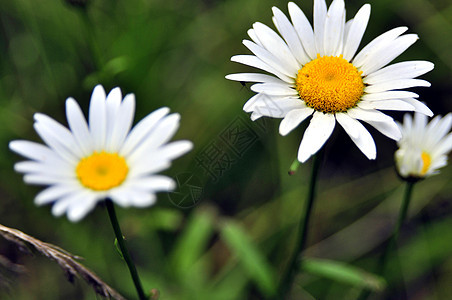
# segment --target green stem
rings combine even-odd
[[[413,188],[415,183],[413,182],[407,182],[406,184],[403,202],[402,203],[398,218],[394,232],[392,238],[393,244],[396,241],[399,235],[400,230],[406,217],[408,209],[412,194]],[[387,249],[389,248],[388,246]]]
[[[124,259],[128,267],[133,281],[138,294],[140,300],[145,300],[147,299],[143,290],[136,268],[131,258],[125,243],[117,218],[115,211],[113,202],[108,199],[105,201],[111,223],[113,227],[117,241],[118,243]]]
[[[95,28],[91,21],[89,17],[88,12],[86,6],[80,10],[81,17],[84,28],[84,35],[88,44],[89,49],[91,52],[91,56],[94,62],[95,67],[97,72],[101,72],[104,64],[101,51],[96,41],[94,29]]]
[[[310,217],[312,211],[313,203],[315,198],[315,194],[317,179],[321,157],[321,153],[324,150],[320,150],[313,158],[311,175],[310,179],[309,188],[306,200],[304,204],[302,215],[299,226],[299,230],[298,239],[291,257],[287,266],[286,271],[280,283],[279,294],[281,299],[285,299],[286,296],[292,286],[296,271],[300,269],[302,260],[298,259],[305,247],[307,238],[307,234]]]
[[[405,220],[408,210],[409,204],[411,200],[412,193],[415,182],[407,181],[406,184],[403,200],[401,206],[396,224],[393,232],[391,236],[381,257],[380,257],[376,273],[379,275],[383,275],[386,265],[388,256],[392,250],[395,246],[402,226]],[[365,300],[370,294],[370,290],[365,289],[358,298],[358,300]]]
[[[300,161],[299,163],[298,159],[295,159],[291,165],[288,173],[289,175],[293,175],[295,174],[297,170],[300,165]]]

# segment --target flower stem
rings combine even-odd
[[[117,218],[115,211],[113,202],[111,200],[107,199],[105,202],[110,219],[112,225],[123,257],[128,267],[133,281],[138,294],[140,300],[145,300],[147,299],[143,290],[136,268],[131,258],[125,243]]]
[[[311,174],[308,192],[306,200],[304,204],[302,215],[299,225],[298,239],[291,257],[287,266],[286,271],[280,283],[279,294],[280,298],[284,300],[292,285],[296,271],[300,269],[302,261],[299,257],[302,251],[304,250],[307,238],[307,234],[309,222],[314,200],[318,173],[321,159],[322,150],[320,150],[313,158]]]
[[[80,14],[82,19],[82,24],[84,32],[83,32],[90,51],[91,51],[91,55],[96,71],[101,71],[103,67],[104,63],[103,62],[102,53],[96,41],[94,28],[95,28],[88,14],[88,8],[84,7],[80,10]]]
[[[393,233],[392,239],[392,243],[395,243],[399,235],[400,230],[406,217],[413,189],[415,183],[413,182],[407,182],[406,184],[404,196],[403,200],[399,214],[395,229]],[[391,250],[388,248],[392,247],[392,245],[388,245],[386,253],[387,252]]]
[[[300,164],[301,163],[297,160],[299,159],[295,159],[291,165],[288,173],[290,175],[294,175],[296,172]]]
[[[411,200],[412,193],[415,182],[411,181],[407,181],[406,184],[403,200],[401,206],[396,224],[393,232],[387,244],[381,257],[380,257],[376,273],[379,275],[383,275],[386,265],[389,254],[395,246],[397,240],[402,226],[405,220],[408,210],[409,204]],[[368,299],[367,298],[370,294],[370,290],[365,289],[358,298],[360,300]]]

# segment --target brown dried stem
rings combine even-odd
[[[67,278],[70,282],[73,282],[75,277],[79,276],[85,280],[94,290],[98,294],[104,297],[112,298],[118,300],[125,300],[125,298],[99,278],[98,276],[77,261],[81,258],[72,254],[61,248],[51,244],[43,242],[18,230],[4,226],[0,224],[0,235],[12,242],[20,249],[24,251],[30,252],[30,248],[37,251],[51,260],[55,261],[64,271]]]

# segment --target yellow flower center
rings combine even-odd
[[[318,54],[316,59],[303,66],[298,72],[296,80],[296,88],[301,99],[310,107],[322,112],[327,113],[344,112],[355,106],[363,94],[364,86],[360,71],[340,55],[339,57],[327,56],[322,57]]]
[[[115,153],[108,153],[103,151],[101,152],[95,152],[91,155],[80,160],[76,168],[76,174],[82,185],[90,189],[98,191],[105,191],[120,185],[125,179],[128,173],[128,167],[124,158]]]
[[[431,156],[427,153],[424,151],[422,151],[421,156],[421,157],[423,164],[422,168],[420,172],[421,175],[425,175],[427,172],[431,164]]]

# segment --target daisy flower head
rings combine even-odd
[[[298,161],[304,162],[321,148],[333,132],[336,122],[341,125],[358,148],[370,159],[376,159],[376,148],[373,138],[367,130],[359,121],[369,124],[391,139],[398,140],[401,136],[400,130],[392,118],[379,110],[417,111],[430,116],[433,114],[428,107],[416,99],[419,95],[402,89],[419,86],[430,86],[429,82],[415,78],[433,69],[433,64],[426,61],[410,61],[397,63],[387,66],[394,59],[402,53],[418,39],[417,34],[403,34],[407,27],[398,27],[383,33],[357,52],[370,16],[370,5],[366,4],[361,7],[353,19],[346,22],[344,0],[333,0],[328,9],[325,0],[314,0],[313,28],[299,7],[291,1],[288,5],[290,20],[279,8],[273,7],[273,21],[279,34],[264,24],[256,22],[248,32],[250,39],[242,42],[254,55],[235,55],[230,60],[263,70],[270,74],[254,73],[227,74],[226,79],[244,82],[256,82],[251,88],[256,94],[245,103],[243,110],[251,113],[252,121],[262,117],[282,118],[279,129],[280,134],[285,136],[305,120],[312,116],[302,139],[298,153]]]
[[[152,112],[131,129],[135,111],[135,96],[129,93],[123,99],[120,88],[114,88],[107,96],[102,86],[98,85],[93,89],[89,109],[88,123],[80,107],[73,98],[66,99],[66,113],[69,129],[48,116],[40,113],[34,114],[34,128],[45,144],[22,140],[11,141],[8,148],[30,160],[16,163],[14,167],[17,172],[24,173],[25,183],[49,186],[36,196],[35,201],[37,205],[53,203],[52,212],[56,217],[66,213],[70,221],[78,221],[94,208],[98,202],[108,198],[117,204],[124,207],[132,206],[141,207],[152,205],[156,199],[156,192],[174,190],[175,184],[172,178],[154,174],[169,167],[172,160],[188,152],[192,147],[192,142],[184,140],[168,143],[178,129],[180,117],[177,113],[169,114],[169,109],[164,107]]]
[[[439,173],[439,169],[447,165],[447,155],[452,149],[452,134],[450,131],[452,127],[452,112],[443,117],[437,116],[428,123],[427,116],[416,113],[413,120],[410,114],[405,114],[403,124],[398,124],[402,132],[402,137],[398,142],[399,149],[395,153],[395,159],[397,171],[401,177],[407,180],[419,180]]]

